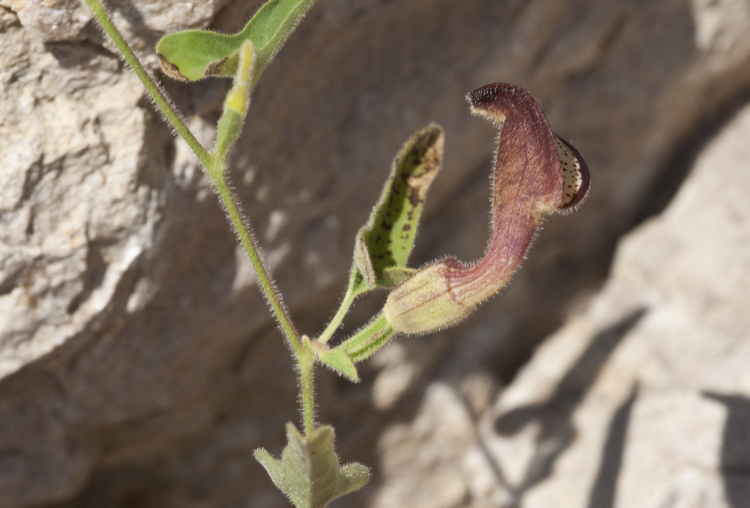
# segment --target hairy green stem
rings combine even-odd
[[[366,359],[388,343],[397,333],[393,328],[385,317],[382,312],[376,316],[364,327],[350,338],[346,340],[338,347],[344,351],[352,361],[356,363]]]
[[[227,182],[224,171],[223,162],[215,161],[207,169],[216,186],[234,228],[250,260],[257,277],[261,289],[277,321],[289,344],[293,349],[298,357],[304,352],[299,335],[290,317],[262,259],[257,248],[256,243],[251,230],[244,220],[238,203]]]
[[[356,283],[361,276],[356,268],[352,268],[346,293],[335,315],[325,329],[320,335],[317,340],[321,343],[325,344],[330,340],[343,321],[351,306],[355,299],[367,289]]]
[[[307,436],[315,430],[314,376],[315,357],[311,348],[304,345],[310,339],[300,337],[284,305],[281,297],[260,255],[251,229],[241,213],[239,202],[233,194],[227,181],[224,152],[210,153],[199,142],[185,124],[164,93],[142,65],[111,20],[100,0],[85,0],[104,30],[111,38],[126,61],[143,83],[147,91],[167,120],[187,143],[206,169],[214,183],[231,222],[250,260],[258,279],[259,285],[287,341],[294,352],[300,377],[301,403],[305,433]],[[352,302],[359,293],[351,285],[344,302],[334,318],[334,322],[327,328],[329,338],[341,322]]]
[[[85,0],[102,27],[112,40],[125,60],[142,82],[159,109],[168,121],[186,142],[198,158],[208,168],[211,158],[208,152],[200,143],[185,124],[175,109],[166,98],[164,93],[147,72],[111,20],[100,0]]]
[[[256,246],[251,230],[242,217],[239,206],[226,181],[223,156],[214,157],[202,146],[187,127],[160,89],[147,72],[111,20],[100,0],[85,0],[104,30],[111,38],[127,62],[141,80],[158,107],[175,129],[186,142],[207,170],[215,184],[232,223],[257,275],[261,289],[273,312],[287,340],[298,356],[302,350],[300,339],[263,262]]]
[[[297,356],[298,366],[300,378],[301,396],[301,406],[303,414],[303,422],[305,435],[310,435],[315,429],[315,414],[314,391],[314,366],[315,358],[313,353],[309,348],[304,348]],[[304,336],[303,341],[308,341],[308,338]]]

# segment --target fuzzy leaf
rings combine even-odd
[[[419,219],[428,188],[441,167],[444,138],[442,130],[439,126],[432,124],[411,137],[399,153],[393,164],[390,176],[367,224],[358,232],[355,250],[355,261],[368,287],[379,286],[392,287],[407,276],[398,271],[385,273],[395,267],[404,267],[412,250]],[[371,283],[372,276],[374,270],[375,285]]]
[[[354,463],[341,468],[334,450],[334,432],[331,426],[323,426],[318,428],[308,436],[302,436],[292,424],[288,423],[286,428],[287,438],[287,445],[282,454],[281,461],[277,461],[262,449],[256,450],[255,456],[268,472],[274,483],[292,502],[296,508],[324,508],[336,498],[360,488],[369,480],[369,470],[364,466]]]
[[[239,33],[231,35],[202,30],[188,30],[167,35],[158,42],[156,49],[162,68],[166,74],[173,78],[185,81],[194,81],[208,76],[231,77],[235,74],[238,60],[237,53],[244,40],[252,40],[257,56],[254,84],[279,50],[289,35],[316,0],[269,0],[257,12]]]
[[[354,382],[359,382],[360,380],[356,368],[354,364],[345,351],[344,350],[337,348],[320,351],[316,354],[320,361],[339,374],[350,379]]]
[[[329,426],[320,427],[307,437],[301,435],[292,424],[287,424],[287,446],[283,452],[281,462],[287,495],[298,508],[317,508],[326,506],[332,499],[337,489],[338,477],[338,460],[334,453],[333,440],[333,429]]]
[[[369,469],[364,465],[357,463],[350,463],[340,469],[341,476],[339,486],[336,494],[336,498],[342,496],[360,489],[369,481],[370,475]]]
[[[355,240],[354,262],[356,267],[358,270],[362,280],[356,281],[360,283],[364,282],[364,288],[376,287],[377,282],[376,273],[372,262],[369,250],[368,245],[363,234],[358,234]]]
[[[281,463],[274,458],[263,448],[259,448],[254,451],[254,457],[265,469],[271,478],[274,484],[279,490],[284,491],[283,486],[284,485],[283,478],[283,473]]]

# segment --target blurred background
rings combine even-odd
[[[555,132],[578,147],[592,171],[592,192],[577,213],[548,219],[513,282],[458,327],[424,337],[401,337],[362,365],[357,386],[318,369],[319,421],[335,425],[341,459],[369,464],[374,476],[365,489],[336,503],[343,507],[477,508],[750,507],[750,0],[319,0],[265,74],[254,94],[247,127],[231,159],[231,179],[300,330],[311,335],[323,330],[344,290],[356,231],[369,216],[396,152],[413,132],[434,121],[445,127],[445,165],[428,198],[411,266],[451,254],[468,262],[482,256],[488,237],[489,183],[495,128],[469,114],[465,94],[491,82],[510,82],[527,88],[543,108]],[[289,506],[251,455],[258,446],[280,454],[287,420],[299,424],[293,365],[206,178],[182,142],[177,142],[78,0],[0,0],[0,404],[0,508],[277,508]],[[164,84],[200,140],[211,144],[227,81],[176,84],[161,76],[152,47],[164,33],[187,27],[237,31],[261,4],[261,0],[109,0],[115,21]],[[340,336],[360,326],[382,306],[384,292],[360,300]]]

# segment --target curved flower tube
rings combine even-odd
[[[492,235],[489,246],[483,258],[474,264],[465,264],[454,258],[447,258],[426,266],[404,281],[388,295],[383,314],[394,330],[409,334],[424,333],[451,326],[466,317],[480,303],[495,294],[505,286],[523,259],[545,215],[549,213],[574,210],[586,195],[589,187],[589,171],[583,159],[574,147],[553,134],[541,109],[525,89],[510,84],[490,84],[468,95],[473,114],[487,118],[501,129],[494,166],[492,197]]]

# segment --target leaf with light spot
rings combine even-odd
[[[405,267],[413,246],[419,220],[428,189],[441,167],[444,139],[442,129],[434,123],[411,137],[398,154],[393,164],[391,172],[380,198],[367,223],[358,233],[355,245],[355,263],[362,277],[361,284],[369,289],[376,286],[393,287],[410,275],[414,271]]]
[[[249,40],[253,43],[256,54],[255,74],[253,78],[255,83],[291,33],[312,5],[315,0],[269,0],[257,12],[240,32],[232,35],[203,30],[187,30],[167,35],[158,42],[156,49],[163,71],[172,78],[184,81],[192,81],[211,76],[220,77],[234,77],[238,62],[238,50],[244,41]]]

